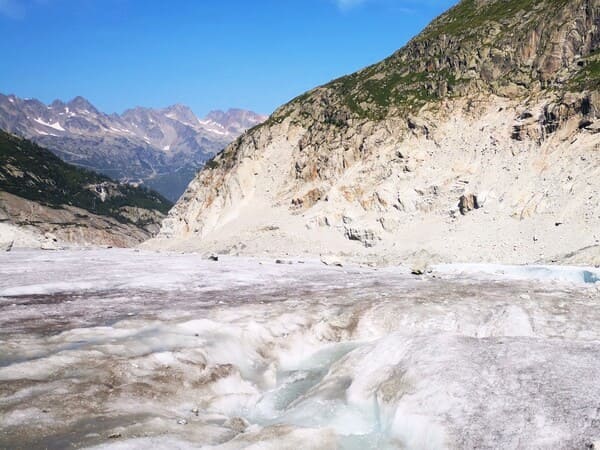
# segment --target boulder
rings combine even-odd
[[[47,240],[42,242],[41,241],[40,248],[42,250],[48,250],[52,251],[56,250],[60,250],[61,247],[55,241],[51,240]]]
[[[480,206],[476,195],[472,194],[465,194],[460,197],[458,205],[461,214],[464,215],[468,212],[480,208]]]
[[[427,260],[423,259],[421,260],[416,261],[412,264],[411,265],[410,270],[411,274],[418,275],[423,275],[429,271],[429,264]]]
[[[293,261],[289,260],[281,259],[276,259],[275,262],[276,264],[285,265],[289,265],[293,264]]]
[[[0,251],[9,252],[12,250],[14,243],[14,241],[13,240],[10,240],[6,241],[0,242]]]
[[[334,256],[322,256],[321,258],[321,262],[325,265],[330,266],[343,267],[343,264],[340,259],[339,259]]]
[[[431,272],[430,265],[434,258],[434,256],[425,250],[421,250],[416,252],[409,257],[410,265],[410,270],[411,274],[418,275],[423,275],[427,273]]]
[[[376,245],[376,241],[380,239],[378,235],[373,231],[369,229],[365,229],[354,227],[350,227],[346,226],[344,229],[344,234],[347,239],[360,242],[366,247],[373,247]]]

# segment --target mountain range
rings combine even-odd
[[[261,123],[266,118],[253,112],[237,109],[210,112],[205,119],[200,119],[185,105],[175,105],[161,109],[155,109],[139,107],[127,110],[122,114],[104,114],[82,97],[77,97],[67,103],[57,100],[48,105],[34,99],[22,99],[15,96],[0,94],[0,129],[30,139],[55,153],[64,161],[99,172],[121,181],[144,184],[160,192],[172,201],[176,200],[204,162],[246,130]]]
[[[244,134],[205,165],[164,221],[160,235],[147,245],[154,248],[211,250],[237,254],[333,254],[392,263],[420,258],[439,261],[566,262],[600,263],[600,39],[600,2],[596,0],[463,0],[435,20],[405,46],[381,62],[305,93],[280,108],[263,124]]]

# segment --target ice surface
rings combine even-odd
[[[600,298],[597,268],[481,266],[438,266],[432,275],[418,278],[403,268],[328,267],[313,261],[280,266],[271,261],[222,257],[216,263],[194,255],[164,254],[124,250],[53,251],[17,251],[0,255],[0,448],[188,449],[193,448],[238,449],[324,448],[361,449],[398,448],[582,448],[600,438],[600,327]]]
[[[512,266],[492,264],[447,264],[435,266],[436,270],[443,273],[448,273],[457,274],[464,273],[472,275],[477,274],[490,276],[494,278],[518,280],[559,281],[563,282],[584,283],[595,283],[600,282],[600,269],[592,267],[572,267],[539,265],[519,266]]]

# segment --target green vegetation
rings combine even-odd
[[[600,90],[600,51],[597,51],[581,62],[582,68],[571,80],[568,87],[571,91]]]
[[[379,120],[387,116],[392,108],[404,113],[414,111],[427,103],[438,99],[438,84],[443,83],[450,84],[455,82],[454,77],[444,72],[411,71],[399,64],[386,60],[387,64],[372,66],[358,73],[332,81],[327,87],[333,89],[350,112],[358,117]]]
[[[72,205],[86,210],[92,213],[112,217],[124,223],[131,222],[126,216],[121,213],[120,208],[128,206],[160,211],[166,214],[171,207],[171,203],[159,194],[144,188],[118,183],[105,176],[67,164],[52,153],[27,140],[0,131],[0,190],[59,209],[62,205]],[[97,185],[99,190],[104,189],[107,193],[105,201],[101,200],[100,193],[95,190]]]
[[[570,0],[499,0],[483,2],[479,0],[463,0],[454,7],[430,24],[415,40],[420,41],[436,38],[442,35],[460,36],[471,35],[478,36],[481,27],[492,22],[506,25],[508,20],[519,17],[522,23],[528,21],[527,13],[537,10],[542,11],[546,14],[551,14],[568,4]]]

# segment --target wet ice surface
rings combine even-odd
[[[55,252],[15,252],[0,255],[0,448],[232,449],[335,448],[349,449],[388,448],[582,448],[600,439],[600,296],[597,270],[484,266],[439,266],[434,277],[416,278],[401,268],[326,267],[316,262],[277,265],[270,261],[229,258],[214,263],[193,255],[167,255],[119,250]]]

